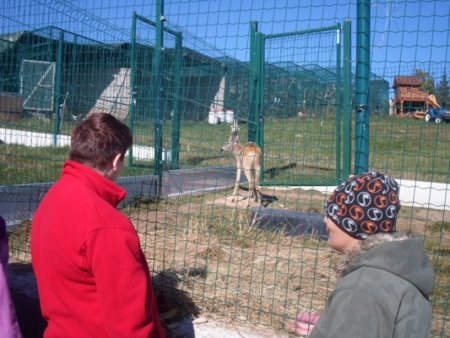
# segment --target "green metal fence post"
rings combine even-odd
[[[339,23],[336,32],[336,65],[337,63],[336,72],[336,129],[336,179],[339,180],[341,176],[341,167],[342,169],[341,160],[341,141],[342,137],[341,133],[342,117],[342,89],[341,68],[342,62],[341,64],[342,52],[341,43],[342,31],[341,26]]]
[[[134,133],[134,126],[136,110],[136,28],[137,16],[136,12],[133,12],[132,22],[131,39],[130,65],[130,88],[131,86],[130,99],[129,112],[128,121],[131,132]],[[133,150],[130,146],[128,158],[128,162],[129,166],[133,166]]]
[[[180,140],[180,114],[181,86],[182,54],[182,37],[181,33],[175,36],[175,42],[174,65],[174,101],[172,123],[172,168],[177,169],[179,166]]]
[[[153,98],[155,103],[154,108],[155,108],[154,119],[154,131],[155,135],[154,146],[154,174],[160,176],[162,175],[162,146],[163,140],[162,129],[163,125],[162,116],[162,100],[161,96],[162,86],[162,61],[163,33],[163,23],[164,19],[163,0],[156,0],[155,41],[155,48],[152,65],[153,85]],[[161,180],[159,180],[159,184],[162,184]]]
[[[235,109],[230,103],[229,97],[230,87],[229,83],[230,77],[228,72],[228,68],[225,64],[221,67],[222,71],[222,77],[224,77],[225,81],[224,95],[223,100],[223,105],[224,111],[228,110],[229,109]]]
[[[344,48],[343,73],[343,166],[342,177],[343,179],[348,178],[351,172],[351,146],[352,148],[351,139],[352,130],[351,121],[351,102],[352,98],[351,81],[351,21],[346,20],[343,25],[343,42]]]
[[[66,102],[65,101],[64,106],[68,104],[66,99],[76,95],[76,83],[78,83],[78,79],[79,75],[77,71],[78,57],[78,47],[75,47],[71,49],[70,65],[68,65],[70,68],[71,79],[69,87],[66,90],[65,94],[64,94]],[[72,115],[69,109],[65,109],[67,110],[63,114],[63,119],[68,120],[72,119]],[[73,42],[75,46],[78,46],[79,42],[79,36],[75,36]]]
[[[258,65],[259,80],[257,93],[256,97],[257,101],[256,108],[257,106],[256,125],[256,143],[260,146],[262,154],[261,155],[261,171],[260,175],[261,181],[264,181],[264,147],[265,149],[264,140],[264,118],[263,113],[264,107],[265,73],[265,35],[261,33],[257,33],[257,39],[258,61]]]
[[[262,152],[264,152],[263,105],[264,81],[264,45],[264,35],[258,32],[258,22],[251,22],[250,37],[250,73],[249,82],[250,104],[248,119],[248,141],[257,143],[261,148]],[[261,181],[264,180],[263,159],[261,165]]]
[[[369,80],[370,72],[370,0],[358,0],[357,5],[357,43],[356,66],[356,96],[355,100],[356,105],[355,148],[355,174],[359,174],[368,171],[369,161],[369,133],[370,113],[367,105],[368,101]]]
[[[249,92],[250,100],[249,104],[248,121],[248,140],[253,142],[256,140],[257,126],[257,103],[256,98],[258,82],[258,75],[257,66],[259,54],[260,54],[257,48],[257,39],[258,23],[254,20],[250,25],[250,63],[249,86]]]
[[[60,132],[60,126],[61,122],[60,117],[61,106],[60,108],[61,100],[62,78],[62,71],[64,40],[64,32],[60,31],[59,35],[58,44],[56,65],[55,74],[55,79],[54,102],[54,122],[53,145],[57,146],[58,135]]]

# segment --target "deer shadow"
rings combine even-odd
[[[293,162],[283,166],[276,167],[272,167],[265,170],[264,173],[266,175],[270,178],[273,178],[278,175],[283,171],[295,168],[296,166],[297,168],[297,163]]]
[[[190,157],[185,160],[185,163],[188,165],[196,165],[200,164],[205,161],[212,160],[223,159],[223,156],[215,155],[213,156],[196,156]]]
[[[284,166],[270,168],[264,171],[264,174],[269,176],[269,178],[272,178],[279,174],[281,171],[290,169],[294,168],[298,165],[297,164],[293,162]],[[277,196],[265,194],[261,192],[261,204],[263,207],[267,207],[271,204],[278,200]],[[247,191],[248,193],[249,188],[247,187],[240,187],[241,189]]]
[[[293,162],[283,166],[276,167],[272,167],[265,170],[264,173],[266,175],[270,178],[273,178],[278,175],[283,171],[291,169],[297,167],[297,163]],[[271,204],[278,200],[278,199],[275,195],[271,195],[265,194],[261,192],[261,204],[263,207],[267,207]],[[249,191],[249,189],[247,186],[241,187],[243,186],[239,185],[240,190]],[[245,197],[248,198],[253,198],[251,197]]]
[[[274,195],[272,195],[264,194],[262,191],[260,196],[261,200],[260,202],[261,206],[266,207],[278,200],[278,198]],[[248,186],[244,187],[243,188],[240,184],[239,189],[248,192],[249,190]],[[239,196],[243,199],[253,199],[253,197],[243,196]]]

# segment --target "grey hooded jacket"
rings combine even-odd
[[[434,286],[434,271],[423,247],[422,240],[413,238],[401,233],[374,235],[363,241],[358,249],[343,257],[337,271],[339,280],[335,289],[329,297],[325,311],[309,338],[323,337],[348,338],[354,337],[365,338],[376,337],[380,338],[395,337],[422,338],[430,336],[432,314],[429,298]]]

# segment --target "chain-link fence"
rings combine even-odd
[[[448,1],[404,0],[392,2],[340,1],[186,1],[176,0],[87,2],[83,1],[7,0],[0,5],[2,16],[0,27],[0,212],[7,220],[11,241],[11,254],[16,260],[29,262],[29,229],[34,210],[47,189],[58,178],[70,144],[70,132],[75,123],[96,112],[109,112],[129,125],[135,136],[121,183],[130,193],[121,206],[139,233],[156,284],[184,297],[178,304],[185,314],[206,311],[285,329],[299,311],[322,311],[336,280],[333,269],[337,256],[327,247],[321,213],[326,197],[343,178],[363,170],[380,170],[400,180],[402,207],[397,227],[423,237],[437,275],[433,297],[433,336],[450,337],[449,311],[450,221],[449,213],[450,141],[448,72],[450,68],[450,5]],[[246,199],[246,181],[242,178],[241,197],[233,203],[230,197],[235,178],[235,164],[232,156],[219,150],[228,139],[233,121],[238,121],[241,142],[255,141],[263,148],[262,207]]]

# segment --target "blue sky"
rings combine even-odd
[[[283,33],[333,25],[349,18],[352,22],[352,31],[356,32],[356,0],[246,0],[165,0],[166,26],[182,31],[185,38],[186,45],[199,51],[206,50],[215,55],[226,55],[248,61],[249,53],[249,22],[258,21],[260,31],[266,34]],[[449,76],[450,66],[450,0],[387,0],[385,1],[371,1],[371,56],[373,72],[392,81],[392,77],[398,74],[408,75],[413,73],[418,68],[431,73],[439,80],[445,70]],[[96,40],[108,42],[124,40],[130,36],[131,18],[133,11],[154,21],[156,0],[99,0],[95,1],[81,0],[4,0],[0,6],[1,32],[28,30],[48,25],[54,25]],[[356,45],[356,37],[353,33],[352,44]]]

